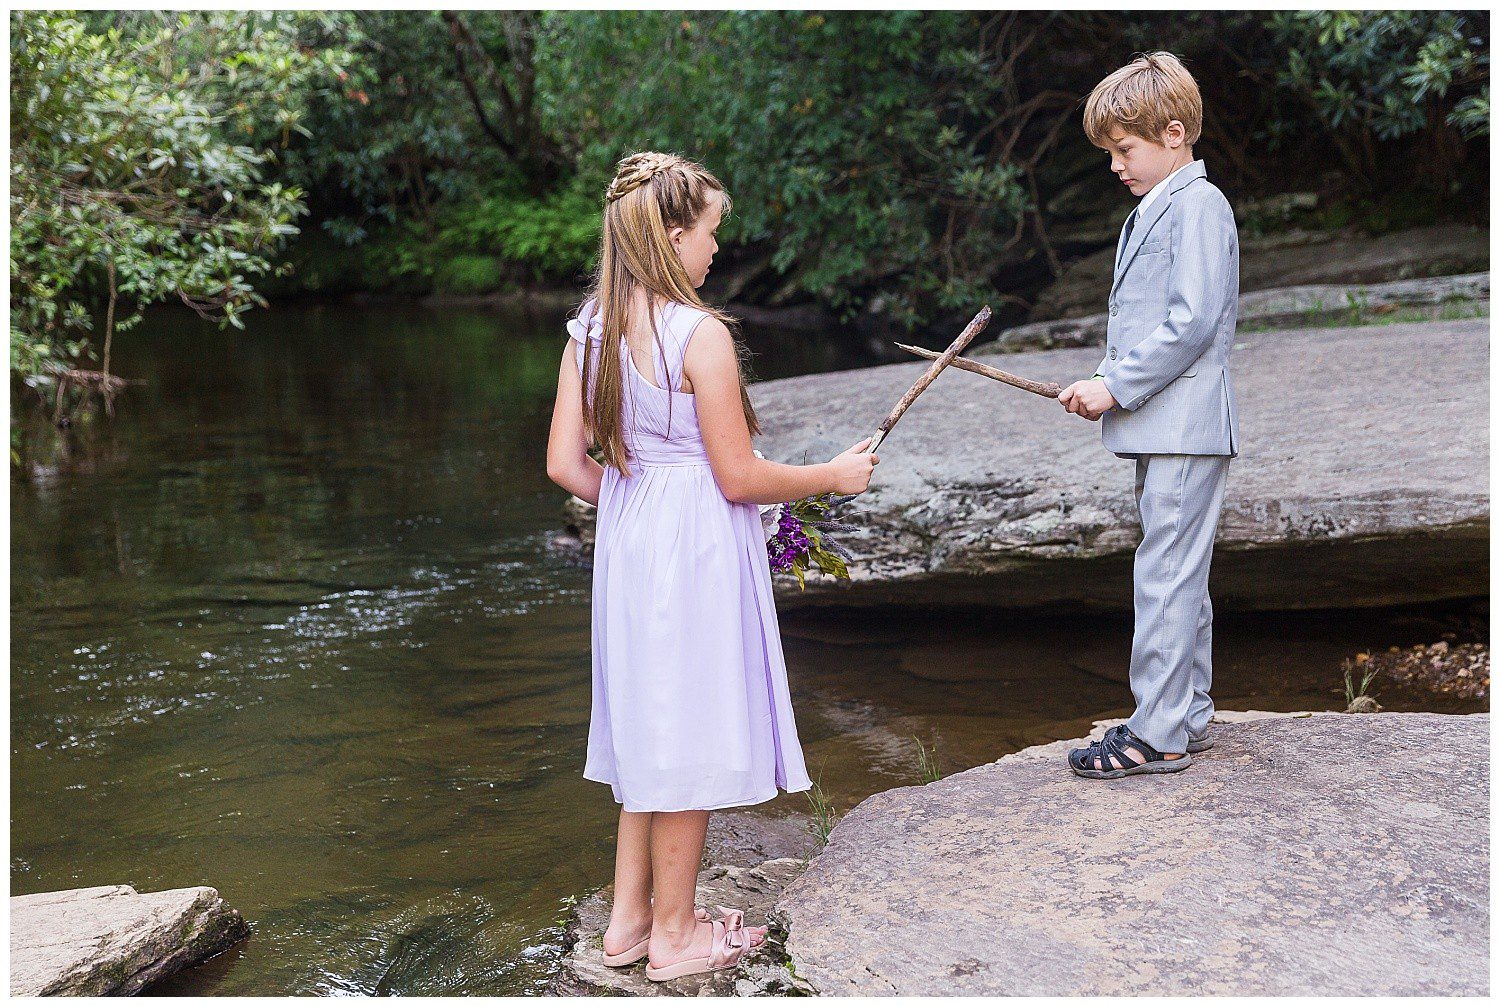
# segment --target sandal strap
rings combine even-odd
[[[1152,761],[1151,756],[1154,750],[1150,750],[1148,746],[1140,750],[1141,758],[1137,759],[1128,749],[1139,747],[1126,730],[1107,737],[1102,743],[1112,761],[1104,767],[1109,770],[1134,768]]]
[[[1121,734],[1131,745],[1144,753],[1147,757],[1147,762],[1163,761],[1165,757],[1162,753],[1126,727],[1121,724]]]
[[[709,957],[709,969],[717,969],[734,964],[741,958],[746,948],[746,942],[743,930],[743,911],[738,909],[725,909],[725,907],[715,907],[724,912],[724,919],[712,921],[712,939]]]

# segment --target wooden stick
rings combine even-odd
[[[950,361],[951,366],[985,376],[1039,395],[1056,399],[1063,388],[1059,384],[1051,382],[1040,382],[1018,376],[991,366],[960,356]],[[898,347],[915,355],[929,359],[937,359],[940,354],[924,348],[897,343]]]
[[[886,419],[880,424],[872,438],[867,452],[873,453],[910,406],[932,383],[937,377],[985,327],[991,318],[991,309],[985,304],[943,354],[933,354],[934,362],[901,398]]]

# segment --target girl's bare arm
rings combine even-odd
[[[582,408],[582,385],[577,362],[577,345],[573,339],[569,339],[562,358],[547,451],[547,472],[550,479],[566,490],[591,504],[597,505],[604,469],[588,453],[589,441],[585,431]]]
[[[719,489],[727,499],[747,503],[777,503],[825,492],[858,493],[866,489],[878,456],[859,453],[868,442],[868,437],[829,462],[809,465],[786,465],[754,456],[740,395],[740,376],[733,338],[723,323],[709,316],[699,323],[684,357],[684,372],[692,387],[702,436]]]

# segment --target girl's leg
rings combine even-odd
[[[693,907],[709,815],[708,811],[679,811],[675,812],[655,812],[650,831],[650,866],[654,889],[648,963],[657,968],[689,958],[707,957],[713,929],[710,923],[696,921]]]
[[[652,887],[651,841],[653,812],[629,812],[622,809],[619,818],[613,904],[609,924],[603,939],[604,951],[609,954],[620,954],[639,943],[652,929],[651,891]]]
[[[695,919],[694,908],[697,877],[700,869],[709,815],[708,811],[655,812],[651,829],[651,863],[654,897],[648,965],[663,967],[686,959],[708,957],[712,939],[712,923]],[[766,926],[745,927],[748,948],[758,947],[765,940]]]

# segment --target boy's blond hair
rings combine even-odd
[[[1173,118],[1184,126],[1186,144],[1192,146],[1201,136],[1203,108],[1201,96],[1195,80],[1178,58],[1169,52],[1158,51],[1141,55],[1102,80],[1091,92],[1084,109],[1083,126],[1090,141],[1101,148],[1115,128],[1155,143],[1160,143],[1162,133]]]

